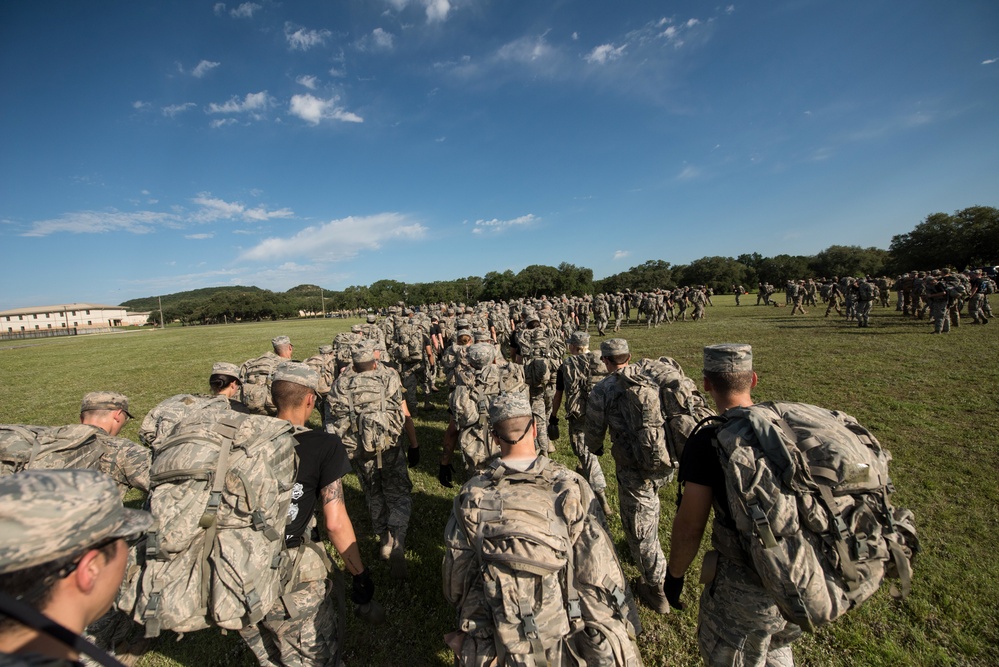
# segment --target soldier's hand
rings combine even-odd
[[[419,447],[410,446],[407,452],[407,457],[408,467],[412,468],[416,467],[419,463],[420,459],[420,451]]]
[[[681,611],[685,609],[685,605],[680,599],[684,584],[684,577],[673,577],[667,569],[664,585],[664,593],[671,607]]]
[[[439,469],[438,478],[443,487],[451,488],[453,485],[453,470],[450,464],[441,463]]]
[[[373,597],[375,587],[369,571],[366,569],[359,574],[353,575],[352,580],[351,600],[358,605],[365,605],[370,602]]]
[[[553,415],[548,422],[547,433],[549,440],[556,440],[560,437],[560,433],[558,421],[558,417]]]

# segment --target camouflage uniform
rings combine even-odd
[[[565,386],[564,390],[566,398],[565,402],[570,445],[580,464],[580,472],[589,482],[595,493],[599,496],[603,495],[607,485],[605,477],[598,458],[585,446],[586,416],[585,411],[587,396],[575,396],[586,390],[588,381],[598,374],[591,369],[603,367],[603,363],[596,352],[588,351],[583,353],[567,357],[559,371]],[[579,404],[584,408],[582,414],[570,415],[570,405]]]
[[[115,437],[102,433],[97,433],[97,439],[104,445],[104,451],[98,464],[98,469],[111,477],[118,485],[122,498],[127,492],[129,488],[137,488],[144,492],[149,492],[149,473],[151,462],[151,450],[130,440],[120,437]]]
[[[934,276],[929,279],[925,295],[930,307],[930,316],[933,322],[934,328],[933,333],[950,333],[951,323],[948,313],[948,298],[945,286]]]

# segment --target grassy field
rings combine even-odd
[[[999,326],[963,326],[946,336],[931,336],[928,322],[904,319],[892,309],[874,309],[870,329],[861,329],[838,318],[823,319],[824,308],[791,318],[788,309],[735,305],[732,297],[720,296],[703,321],[678,323],[651,330],[633,325],[623,330],[635,356],[671,355],[694,377],[699,377],[702,346],[720,342],[750,342],[760,382],[755,398],[810,402],[851,413],[872,430],[893,455],[892,473],[897,489],[896,504],[914,510],[924,551],[917,560],[912,595],[904,602],[893,601],[885,591],[832,626],[800,640],[793,648],[799,665],[996,665],[999,659],[999,560],[993,556],[999,544],[999,450],[996,435],[999,431],[994,382],[999,378]],[[133,414],[139,417],[165,397],[176,393],[205,391],[212,361],[240,362],[267,350],[271,336],[289,334],[301,359],[350,325],[349,321],[311,320],[303,321],[186,328],[19,342],[0,341],[0,422],[59,424],[75,421],[83,393],[97,389],[114,389],[130,396]],[[393,584],[384,565],[376,561],[377,541],[371,534],[358,484],[350,477],[347,502],[362,542],[362,555],[374,571],[378,597],[389,615],[386,625],[373,629],[349,617],[345,661],[353,665],[451,665],[452,658],[441,637],[453,628],[454,614],[441,597],[442,534],[456,489],[443,489],[435,479],[446,415],[446,396],[440,391],[433,398],[434,409],[420,412],[416,424],[424,455],[418,469],[413,470],[414,508],[409,538],[410,582]],[[647,665],[699,665],[695,634],[698,587],[695,573],[687,578],[687,611],[660,618],[642,610],[646,630],[639,640]],[[256,663],[237,637],[210,630],[185,636],[180,642],[161,637],[139,665],[251,665]],[[665,487],[660,537],[667,546],[677,486]],[[627,574],[637,576],[617,518],[611,518],[611,529]],[[556,458],[574,466],[564,427]],[[131,422],[122,435],[136,439],[137,422]],[[602,458],[606,472],[614,472],[609,453]],[[608,494],[616,509],[616,490]],[[131,503],[142,500],[132,491]]]

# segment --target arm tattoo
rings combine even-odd
[[[322,488],[320,492],[320,495],[323,505],[334,502],[344,503],[344,496],[342,486],[342,481],[338,479]]]

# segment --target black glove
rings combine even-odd
[[[684,576],[678,578],[671,575],[667,569],[664,585],[664,593],[671,607],[678,610],[685,610],[685,605],[680,599],[684,584]]]
[[[416,467],[419,463],[420,459],[420,449],[417,447],[411,447],[407,451],[407,457],[408,467],[412,468]]]
[[[352,577],[352,583],[351,600],[358,605],[365,605],[373,598],[375,586],[369,571],[366,569],[359,574]]]
[[[557,440],[560,436],[558,420],[557,416],[553,415],[548,422],[547,433],[549,440]]]
[[[445,464],[441,463],[439,469],[438,478],[443,487],[451,488],[453,485],[453,470],[450,464]]]
[[[604,445],[602,444],[596,449],[591,451],[592,454],[598,457],[603,455],[604,451]]]

